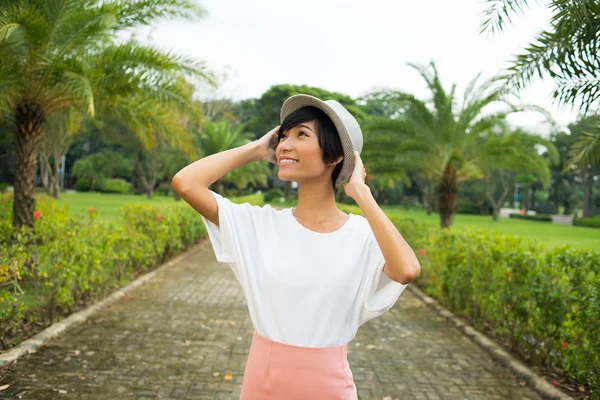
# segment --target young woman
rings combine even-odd
[[[259,139],[243,146],[206,157],[183,168],[173,179],[173,188],[200,213],[206,225],[217,261],[229,264],[243,288],[252,322],[255,329],[242,383],[241,400],[357,399],[356,387],[347,359],[347,347],[361,325],[390,309],[408,284],[420,275],[420,265],[413,251],[377,204],[364,180],[366,173],[359,155],[364,141],[358,122],[341,104],[333,100],[323,101],[310,95],[295,95],[286,100],[281,109],[281,124]],[[298,182],[298,202],[296,207],[277,211],[269,205],[261,207],[235,204],[207,188],[232,169],[257,160],[266,160],[279,166],[279,179]],[[336,207],[334,188],[342,183],[346,194],[355,200],[365,217],[344,213]]]

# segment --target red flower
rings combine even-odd
[[[162,220],[162,216],[158,215],[157,214],[156,218],[159,222],[160,221]]]
[[[425,249],[420,249],[419,252],[420,255],[423,256],[427,253],[426,252]]]
[[[509,278],[509,281],[512,277],[512,272],[510,271],[506,271],[506,273],[505,273],[508,280]]]
[[[41,218],[43,214],[42,215],[42,211],[39,210],[34,212],[34,218],[37,219]]]
[[[123,297],[122,301],[123,300],[125,302],[129,299],[127,297]]]
[[[557,387],[559,386],[559,385],[558,381],[554,380],[553,382],[552,380],[552,384]]]
[[[563,341],[562,340],[561,344],[564,349],[568,348],[568,346],[569,346],[567,342]]]
[[[94,206],[90,206],[89,211],[91,214],[95,212],[95,208]]]

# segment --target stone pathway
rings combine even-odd
[[[185,399],[238,399],[253,330],[241,288],[227,265],[216,262],[210,244],[207,240],[188,252],[182,260],[132,292],[130,296],[96,314],[85,324],[77,326],[36,352],[22,357],[9,372],[0,378],[0,386],[11,385],[0,393],[0,399],[131,399],[152,398]],[[349,360],[361,400],[384,399],[419,400],[450,399],[541,399],[511,372],[495,362],[482,350],[407,290],[390,311],[360,328],[356,337],[349,345]]]

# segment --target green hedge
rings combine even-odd
[[[135,204],[125,205],[122,210],[123,218],[117,223],[109,223],[97,218],[97,212],[92,212],[83,218],[71,218],[66,207],[58,205],[52,198],[44,197],[37,200],[35,230],[23,228],[18,232],[12,232],[11,224],[12,196],[4,193],[0,198],[0,308],[1,344],[6,348],[13,346],[20,340],[19,333],[21,327],[35,321],[42,321],[43,325],[49,325],[58,317],[69,313],[78,305],[103,296],[115,288],[127,283],[138,274],[164,261],[207,235],[201,219],[193,209],[183,202],[159,206]]]
[[[284,194],[282,190],[278,188],[271,188],[273,189],[269,189],[264,195],[264,199],[266,203],[267,202],[279,201],[280,198],[284,197]]]
[[[123,179],[117,178],[111,178],[104,181],[102,186],[97,189],[101,192],[110,193],[120,193],[125,194],[131,192],[131,184]],[[88,190],[89,188],[89,182],[88,184]]]
[[[600,216],[593,216],[595,217],[574,218],[573,220],[573,224],[577,226],[583,226],[595,228],[600,228]]]
[[[391,218],[420,259],[423,271],[416,283],[450,309],[468,319],[479,330],[490,328],[509,339],[512,350],[534,365],[543,365],[561,368],[569,376],[595,390],[595,395],[600,397],[600,252],[565,247],[548,250],[541,243],[491,231],[468,229],[463,230],[435,229],[409,220]]]
[[[551,215],[543,214],[530,215],[520,214],[510,214],[509,216],[510,218],[521,219],[536,221],[545,222],[552,222],[552,217]]]

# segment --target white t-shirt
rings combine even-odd
[[[354,338],[359,326],[389,310],[394,304],[407,285],[389,279],[383,271],[385,260],[366,218],[352,214],[342,227],[332,233],[321,233],[310,230],[299,223],[294,216],[291,208],[277,210],[268,205],[260,207],[247,204],[235,204],[211,190],[218,203],[219,227],[202,216],[218,262],[229,264],[243,289],[254,329],[268,339],[291,345],[306,347],[328,347],[346,344]]]

